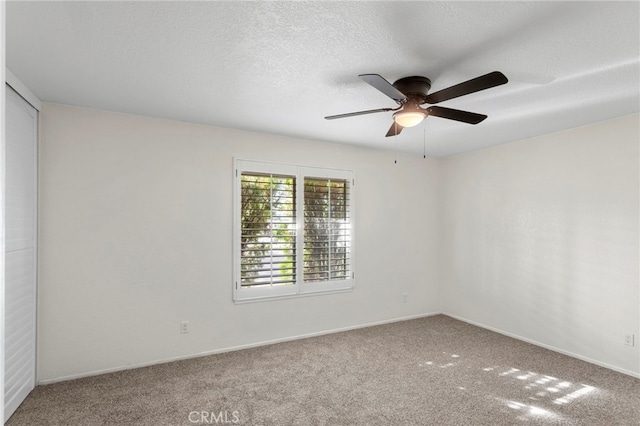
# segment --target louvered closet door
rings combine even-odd
[[[36,186],[37,111],[8,86],[6,86],[6,130],[5,221],[5,363],[4,367],[5,405],[5,422],[35,386],[36,348],[36,212],[37,205]]]

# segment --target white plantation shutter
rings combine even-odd
[[[304,263],[303,274],[305,282],[316,282],[348,279],[350,271],[349,265],[350,257],[350,223],[348,190],[349,186],[347,179],[332,179],[305,177],[304,182]]]
[[[234,226],[234,300],[239,301],[293,296],[314,293],[350,290],[354,285],[353,251],[353,194],[354,180],[352,171],[287,165],[236,159],[235,176]]]
[[[241,287],[284,285],[296,283],[296,209],[295,176],[249,173],[244,171],[241,175],[241,272],[240,283]]]

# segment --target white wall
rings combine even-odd
[[[638,168],[639,116],[636,114],[567,131],[448,158],[442,162],[442,283],[444,312],[626,372],[640,374],[639,336],[639,201]],[[623,346],[624,333],[636,333],[636,347]]]
[[[44,103],[41,113],[40,175],[39,328],[39,381],[44,382],[308,334],[440,311],[437,265],[439,161],[400,155],[395,166],[393,153],[329,144]],[[357,286],[354,292],[238,305],[232,304],[232,157],[353,169],[356,173]],[[190,320],[190,334],[178,334],[181,320]],[[402,303],[403,292],[408,293],[408,303]]]
[[[39,380],[45,382],[360,325],[444,311],[445,313],[636,375],[640,373],[638,342],[634,348],[622,345],[624,332],[640,337],[638,165],[638,114],[581,128],[440,160],[400,156],[395,166],[393,153],[44,103],[41,113],[40,177]],[[232,157],[355,169],[356,173],[357,289],[350,293],[238,305],[231,303],[232,259]],[[179,322],[190,320],[190,334],[179,335]],[[409,303],[401,303],[404,291],[409,295]]]

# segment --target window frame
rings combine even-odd
[[[299,165],[234,158],[233,179],[233,269],[233,302],[239,303],[281,299],[352,291],[355,287],[355,174],[354,170]],[[295,274],[296,278],[295,283],[279,286],[257,286],[249,288],[241,287],[241,247],[242,181],[241,177],[243,172],[261,174],[267,174],[291,176],[295,178],[296,198],[295,224],[296,233]],[[303,277],[304,265],[304,182],[305,178],[311,178],[345,180],[348,186],[347,190],[349,239],[349,271],[348,278],[338,280],[305,282]]]

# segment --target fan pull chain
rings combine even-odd
[[[426,159],[426,123],[423,128],[423,158]]]
[[[394,120],[394,124],[396,136],[394,138],[394,164],[397,164],[397,138],[398,140],[397,134],[398,136],[397,128],[398,124]]]
[[[397,164],[397,141],[394,141],[394,164]]]

